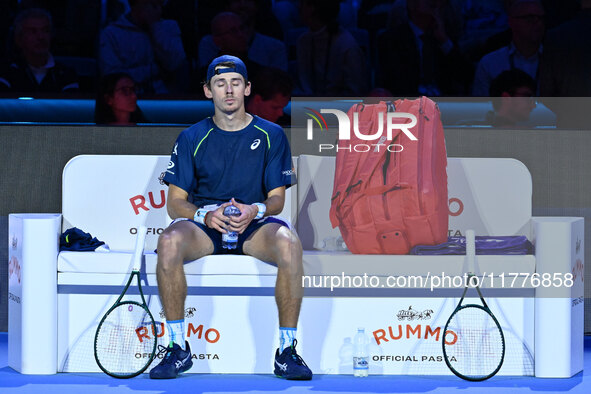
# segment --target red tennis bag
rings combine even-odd
[[[444,134],[438,107],[433,101],[425,97],[414,100],[399,100],[393,103],[382,102],[370,105],[356,104],[347,112],[351,128],[350,139],[338,139],[333,195],[330,212],[330,219],[333,227],[338,226],[349,251],[358,254],[407,254],[413,246],[439,244],[447,241],[448,227],[447,161]],[[382,117],[382,132],[380,138],[377,132],[380,127],[380,117]],[[388,117],[392,125],[409,125],[397,128],[388,126]],[[361,138],[354,132],[366,136],[374,136]],[[391,129],[391,140],[386,137]]]

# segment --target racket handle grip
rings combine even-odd
[[[147,231],[147,227],[144,225],[139,225],[138,230],[134,251],[132,259],[133,259],[133,270],[138,271],[136,270],[140,270],[143,253],[144,247]]]

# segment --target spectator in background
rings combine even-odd
[[[389,90],[396,96],[414,96],[425,95],[430,96],[453,95],[461,95],[467,92],[472,76],[472,68],[455,43],[449,38],[441,12],[447,0],[407,0],[408,21],[391,27],[377,38],[378,64],[377,76],[378,85]]]
[[[544,44],[544,53],[541,64],[541,95],[546,96],[577,97],[582,96],[591,96],[591,0],[581,0],[581,10],[577,17],[549,31]]]
[[[442,21],[445,30],[452,42],[457,43],[461,38],[465,24],[462,9],[463,4],[470,3],[470,0],[446,0],[442,1],[436,0],[431,0],[432,7],[437,7],[438,18]],[[388,19],[386,25],[387,28],[407,23],[409,19],[408,12],[408,0],[396,0],[390,7],[388,14]],[[476,0],[481,4],[484,0]]]
[[[369,31],[375,31],[379,29],[383,29],[388,26],[388,15],[391,9],[396,3],[400,3],[401,0],[357,0],[358,9],[357,22],[359,28],[367,29]]]
[[[76,92],[79,88],[78,79],[75,71],[55,61],[51,51],[51,42],[52,20],[51,16],[47,11],[37,8],[30,8],[20,12],[15,18],[14,29],[15,58],[0,68],[0,91],[7,91],[27,93],[42,92]]]
[[[278,21],[283,32],[284,42],[289,45],[292,41],[293,32],[304,28],[301,22],[298,10],[298,0],[278,0],[274,2],[272,9],[273,14]]]
[[[214,17],[221,12],[225,11],[225,5],[222,1],[218,0],[198,0],[197,3],[196,22],[197,32],[197,38],[198,43],[204,36],[211,34],[211,22]]]
[[[106,10],[105,19],[103,23],[109,24],[117,20],[124,14],[129,11],[129,7],[128,0],[106,0]]]
[[[492,100],[494,112],[487,114],[487,123],[495,127],[514,127],[529,120],[531,111],[537,106],[534,99],[536,88],[536,84],[533,78],[522,70],[516,69],[510,69],[502,72],[496,77],[491,82],[489,94]]]
[[[540,0],[545,12],[544,20],[546,29],[550,29],[564,22],[573,18],[577,13],[579,6],[580,0]],[[504,30],[492,35],[488,37],[484,43],[475,48],[474,55],[479,55],[474,58],[479,61],[484,55],[497,50],[510,44],[512,40],[512,36],[511,29],[506,22],[507,26]],[[515,0],[503,0],[502,2],[497,0],[497,3],[503,3],[505,11],[504,14],[506,20],[511,7]],[[480,17],[483,20],[490,18],[485,9],[476,9],[475,15]],[[487,32],[486,26],[478,26],[480,32],[477,30],[467,31],[467,34],[476,35]],[[485,1],[479,0],[468,0],[467,2],[472,4],[472,6],[478,7]],[[485,3],[494,4],[494,1],[488,0]]]
[[[543,6],[539,0],[514,0],[508,8],[508,21],[511,31],[512,40],[510,44],[486,55],[481,59],[477,67],[474,79],[472,91],[472,96],[488,96],[491,81],[503,71],[511,69],[520,69],[529,74],[537,83],[539,66],[545,29],[544,19],[545,15]]]
[[[290,75],[282,70],[274,68],[263,68],[252,81],[251,93],[246,104],[246,108],[247,112],[283,126],[289,126],[291,122],[291,118],[284,114],[283,110],[288,104],[291,98],[291,93],[293,88],[293,84]]]
[[[511,32],[508,25],[507,16],[509,7],[512,0],[465,0],[462,4],[461,11],[464,22],[464,28],[463,35],[460,39],[461,45],[470,59],[476,64],[485,55],[510,44],[511,40]]]
[[[197,0],[176,0],[172,1],[165,1],[164,3],[162,15],[163,19],[168,19],[176,21],[179,26],[184,49],[187,56],[190,60],[190,64],[196,64],[198,51],[198,45],[199,41],[197,34],[198,29],[197,24]]]
[[[137,123],[145,123],[146,119],[137,104],[136,86],[130,75],[126,73],[113,73],[105,76],[101,79],[95,105],[95,124],[122,125],[133,125]]]
[[[544,97],[544,104],[557,114],[557,128],[572,128],[589,129],[589,121],[586,114],[589,109],[589,101],[579,97],[591,97],[591,39],[591,0],[581,0],[581,12],[576,18],[549,31],[544,46],[544,54],[542,58],[540,69],[540,95]],[[548,97],[571,97],[571,99],[552,99]]]
[[[225,9],[238,15],[241,17],[246,27],[250,31],[249,35],[253,35],[255,31],[266,36],[282,41],[284,40],[282,27],[272,11],[272,4],[271,0],[225,0],[226,5]]]
[[[96,58],[96,39],[100,21],[101,0],[18,0],[18,9],[22,10],[30,8],[39,8],[47,10],[52,16],[52,51],[55,56],[70,56]]]
[[[138,84],[138,90],[142,93],[154,93],[158,94],[184,91],[188,83],[188,66],[178,24],[174,21],[161,19],[163,0],[128,0],[131,8],[129,13],[121,16],[118,20],[108,25],[102,32],[100,38],[100,72],[104,75],[116,72],[128,72]]]
[[[299,78],[299,86],[298,93],[302,95],[329,96],[360,96],[366,94],[369,89],[369,75],[364,53],[353,36],[338,23],[339,5],[341,0],[300,0],[300,11],[302,22],[309,28],[298,40],[296,48],[297,56],[297,71]]]
[[[231,12],[222,12],[214,17],[211,22],[211,28],[212,34],[204,37],[199,44],[199,66],[204,69],[214,58],[223,55],[232,55],[244,59],[247,66],[252,76],[256,74],[256,68],[265,67],[274,67],[287,71],[287,53],[285,45],[279,40],[256,32],[246,25],[238,14]]]

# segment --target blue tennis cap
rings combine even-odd
[[[243,76],[246,81],[248,80],[248,76],[245,64],[240,58],[230,55],[224,55],[214,59],[209,65],[207,70],[207,74],[206,81],[209,82],[213,76],[224,73],[231,72],[236,72]],[[221,68],[216,70],[216,67],[222,63],[233,63],[233,67]]]

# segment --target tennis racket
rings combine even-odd
[[[106,313],[100,322],[95,335],[94,348],[94,354],[97,364],[104,373],[116,378],[129,378],[139,375],[148,368],[154,358],[157,344],[155,321],[146,304],[141,285],[140,269],[147,230],[145,226],[140,226],[132,259],[133,264],[131,274],[121,294],[116,301]],[[129,300],[121,301],[136,277],[141,303]]]
[[[463,379],[471,381],[482,381],[494,376],[502,366],[505,353],[505,341],[503,332],[496,318],[491,311],[483,297],[478,285],[474,284],[483,305],[473,304],[461,305],[471,283],[474,283],[475,239],[473,230],[467,230],[466,235],[466,257],[468,265],[468,280],[459,303],[445,325],[442,344],[445,363],[455,375]]]

